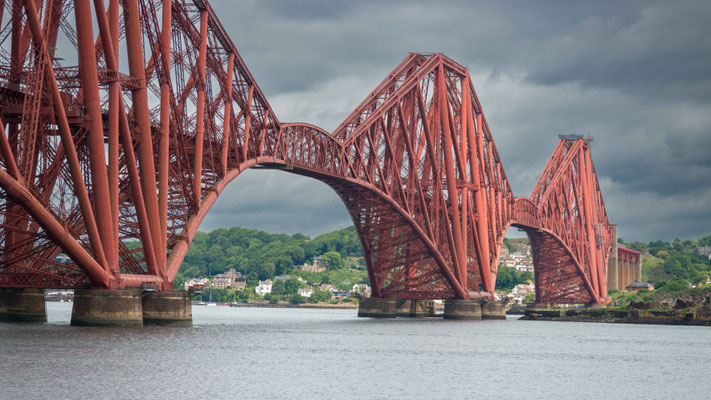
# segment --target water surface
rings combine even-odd
[[[47,303],[48,323],[35,325],[0,323],[0,398],[87,398],[135,399],[139,398],[292,399],[444,399],[471,398],[544,399],[557,398],[626,399],[640,396],[654,399],[711,398],[711,384],[708,367],[711,356],[711,327],[548,322],[544,321],[446,321],[434,318],[381,320],[356,318],[356,310],[193,307],[194,328],[147,327],[130,329],[69,327],[71,303]]]

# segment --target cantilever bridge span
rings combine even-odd
[[[280,122],[209,4],[203,0],[73,0],[0,0],[0,273],[0,287],[39,288],[127,288],[151,285],[168,291],[199,225],[225,186],[243,171],[258,165],[316,178],[332,187],[344,201],[361,240],[374,297],[413,299],[489,299],[495,290],[499,253],[506,230],[513,225],[526,231],[532,242],[538,301],[599,303],[606,300],[606,264],[613,240],[586,138],[562,137],[530,198],[514,197],[467,69],[441,54],[409,54],[332,134],[310,124]],[[69,255],[71,263],[54,261],[59,252]]]

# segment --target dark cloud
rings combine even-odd
[[[273,170],[256,170],[252,169],[245,172],[235,179],[223,192],[201,225],[201,230],[209,230],[220,227],[241,226],[260,229],[273,233],[301,233],[313,237],[325,232],[343,228],[352,224],[350,217],[337,194],[325,184],[313,179]]]
[[[469,69],[515,194],[526,196],[534,185],[557,141],[557,134],[573,132],[594,135],[593,154],[611,220],[620,224],[621,235],[630,240],[689,238],[711,233],[711,112],[711,42],[707,34],[711,21],[711,3],[692,0],[681,5],[668,2],[543,1],[532,2],[314,1],[298,2],[276,1],[214,2],[213,6],[281,121],[307,121],[331,130],[411,51],[443,52]],[[240,177],[227,189],[205,222],[202,229],[238,224],[278,232],[302,232],[313,235],[351,223],[333,190],[318,182],[278,172],[261,172],[257,175]]]

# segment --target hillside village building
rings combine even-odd
[[[263,296],[263,295],[270,294],[272,290],[273,282],[268,279],[263,281],[259,281],[258,285],[255,289],[255,293],[256,293]]]
[[[515,268],[520,272],[528,271],[533,273],[534,269],[534,266],[529,246],[525,244],[518,244],[516,252],[509,253],[507,246],[502,246],[498,265],[510,268]]]
[[[513,297],[515,302],[521,304],[525,302],[526,296],[532,293],[535,293],[535,284],[531,283],[532,284],[519,284],[514,287],[511,293]]]
[[[710,261],[711,259],[711,246],[701,246],[696,248],[699,254],[707,256]]]
[[[244,278],[240,272],[236,272],[234,269],[230,269],[225,273],[216,275],[211,282],[211,286],[220,289],[225,289],[240,286],[242,290],[245,286]],[[236,284],[241,283],[241,286]]]
[[[188,280],[184,282],[184,290],[189,291],[191,287],[198,285],[206,286],[210,282],[208,278],[198,277],[200,278],[193,278]]]
[[[654,286],[650,283],[644,283],[634,282],[625,287],[627,291],[637,291],[643,289],[650,290],[650,291],[654,290]]]
[[[326,266],[325,265],[321,259],[321,257],[315,257],[312,264],[303,263],[305,264],[303,265],[298,267],[299,270],[306,272],[313,272],[317,273],[322,272],[326,270]]]
[[[533,261],[531,257],[526,257],[522,259],[517,263],[515,265],[516,270],[522,272],[526,271],[530,272],[534,272],[534,268]]]
[[[338,289],[333,286],[334,285],[328,284],[323,284],[319,286],[319,290],[324,291],[328,291],[332,293]]]
[[[355,294],[359,294],[365,297],[370,297],[371,291],[371,289],[369,285],[365,284],[355,284],[351,290],[351,292]]]

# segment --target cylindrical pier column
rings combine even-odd
[[[467,320],[481,320],[482,316],[480,300],[463,300],[449,299],[445,301],[445,305],[443,317],[444,319]]]
[[[481,301],[481,315],[482,319],[506,319],[506,313],[502,304],[501,301]]]
[[[359,300],[358,317],[387,318],[394,318],[396,315],[396,300],[393,298],[363,298]]]
[[[88,326],[143,326],[143,317],[141,295],[141,289],[121,289],[117,290],[97,289],[76,289],[74,295],[71,325]]]
[[[45,303],[44,291],[39,289],[23,288],[0,288],[0,321],[5,322],[46,322]]]
[[[167,291],[165,292],[155,292],[144,294],[142,301],[143,321],[144,325],[190,326],[192,326],[192,313],[189,293],[185,291]]]

